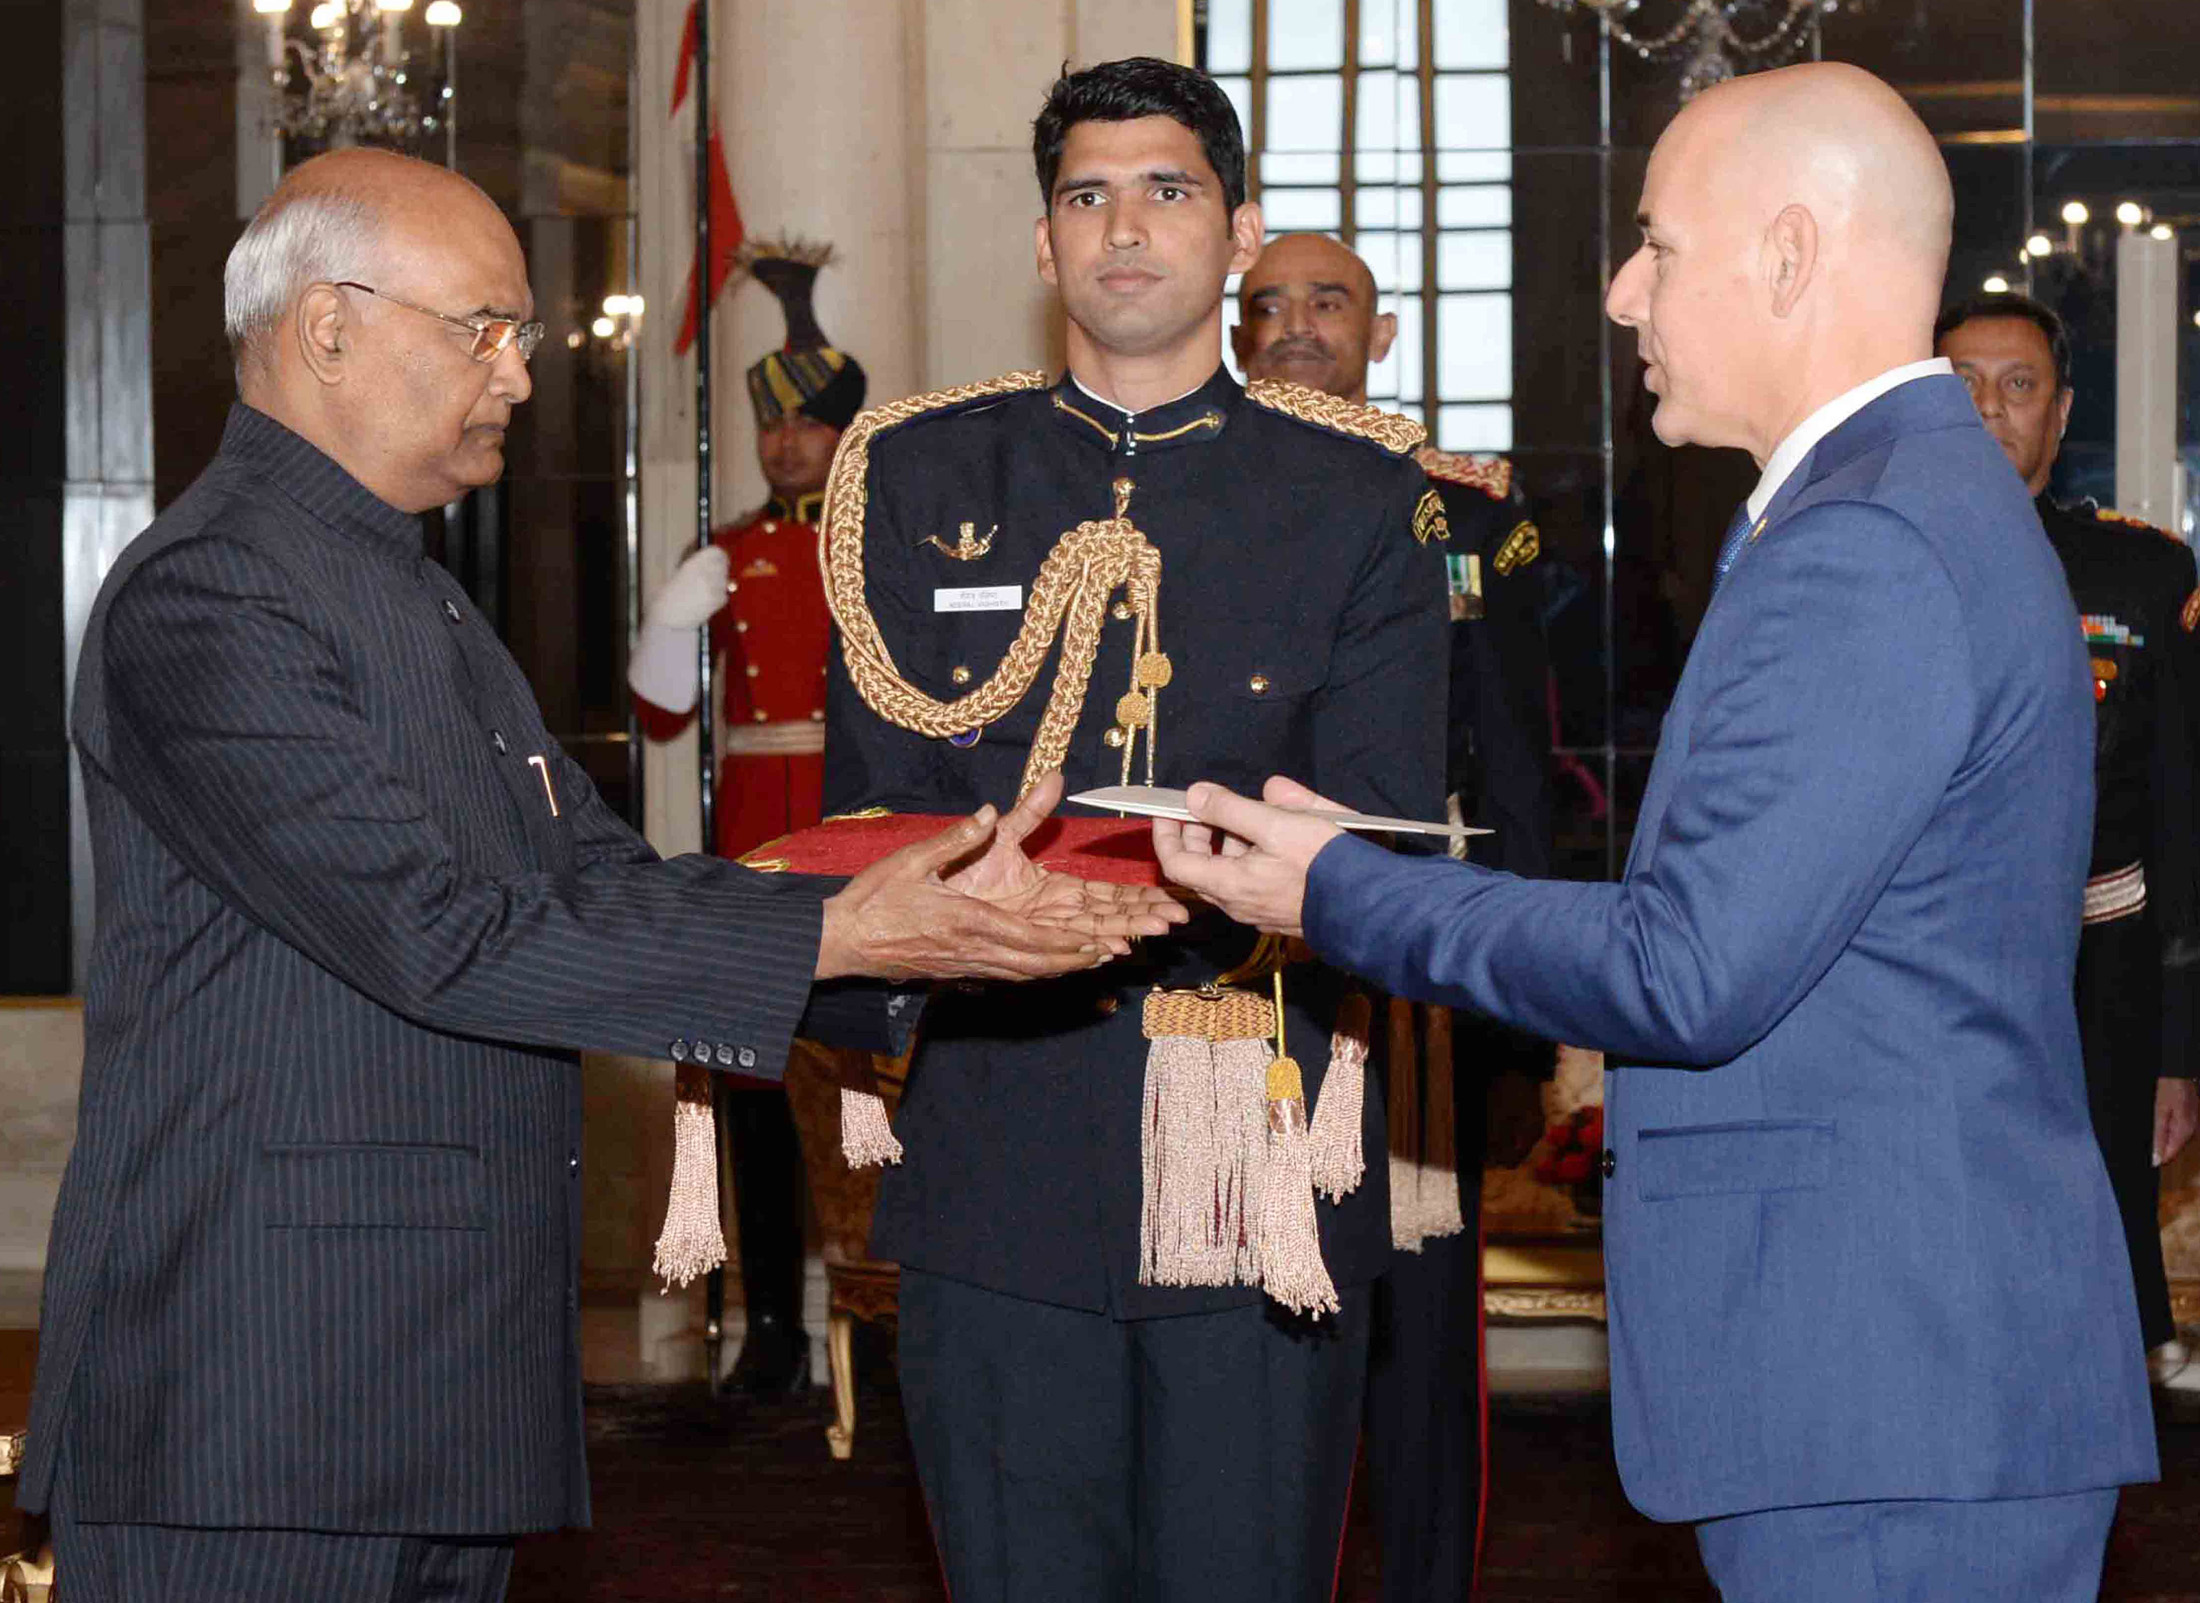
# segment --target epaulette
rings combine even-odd
[[[2150,532],[2175,542],[2178,538],[2166,530],[2145,521],[2108,507],[2094,506],[2094,515],[2097,521],[2125,526],[2137,530]]]
[[[1014,393],[1045,388],[1051,381],[1047,373],[1037,370],[1020,370],[993,378],[915,395],[859,412],[843,436],[858,435],[866,438],[918,418],[945,415],[993,401]]]
[[[1410,419],[1287,381],[1257,378],[1246,387],[1246,399],[1300,422],[1371,442],[1400,457],[1413,452],[1426,438],[1426,429]]]
[[[1501,456],[1484,458],[1443,451],[1431,445],[1423,445],[1415,454],[1418,462],[1431,478],[1479,489],[1493,500],[1504,501],[1510,493],[1512,481],[1512,466],[1509,460]]]

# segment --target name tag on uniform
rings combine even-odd
[[[1020,610],[1024,601],[1022,587],[1017,585],[980,587],[936,588],[934,592],[934,609],[936,613],[1003,611]]]

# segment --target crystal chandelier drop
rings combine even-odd
[[[447,146],[455,109],[455,31],[462,14],[454,0],[430,0],[422,13],[428,47],[425,64],[417,60],[405,26],[415,0],[320,0],[311,8],[302,38],[287,28],[293,0],[252,0],[266,24],[269,69],[274,92],[271,122],[277,132],[331,148],[362,143],[414,146],[444,136]]]
[[[1808,38],[1813,16],[1836,12],[1842,0],[1683,0],[1679,16],[1662,32],[1637,31],[1628,21],[1644,8],[1646,0],[1542,0],[1560,13],[1583,9],[1594,12],[1609,36],[1645,60],[1682,61],[1679,95],[1684,102],[1702,90],[1747,71],[1777,64],[1801,48]]]

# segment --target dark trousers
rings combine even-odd
[[[2104,1552],[2119,1494],[2111,1488],[2061,1496],[1976,1502],[1920,1501],[1863,1502],[1766,1511],[1706,1522],[1697,1527],[1700,1553],[1725,1603],[2093,1603],[2099,1592]]]
[[[1382,1603],[1465,1603],[1475,1592],[1485,1491],[1487,1411],[1484,1383],[1480,1221],[1481,1165],[1486,1143],[1487,1027],[1455,1014],[1454,1108],[1463,1231],[1459,1236],[1426,1239],[1419,1252],[1397,1252],[1375,1288],[1365,1426],[1372,1512],[1379,1536]]]
[[[1380,1541],[1383,1603],[1464,1603],[1473,1593],[1482,1516],[1485,1414],[1480,1334],[1480,1244],[1475,1211],[1469,1208],[1465,1234],[1428,1239],[1419,1253],[1396,1253],[1390,1271],[1377,1283],[1367,1402],[1366,1441],[1372,1503]]]
[[[779,1321],[790,1331],[802,1329],[803,1227],[804,1186],[799,1140],[786,1094],[780,1084],[721,1076],[716,1092],[729,1151],[738,1253],[745,1313],[752,1328],[760,1315]]]
[[[2163,1002],[2160,937],[2151,910],[2134,915],[2086,927],[2081,934],[2075,995],[2092,1119],[2122,1220],[2135,1285],[2143,1343],[2150,1348],[2174,1337],[2158,1220],[2158,1172],[2151,1161],[2157,1081],[2162,1071]]]
[[[1368,1288],[1340,1289],[1341,1313],[1314,1323],[1265,1305],[1135,1321],[1029,1301],[904,1268],[900,1288],[900,1368],[908,1429],[954,1603],[1316,1603],[1332,1597],[1356,1447],[1369,1320]]]

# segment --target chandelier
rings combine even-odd
[[[428,44],[426,65],[418,64],[404,27],[415,0],[318,0],[309,13],[305,37],[292,37],[287,24],[293,0],[253,0],[254,10],[265,19],[269,70],[274,92],[270,121],[277,132],[333,148],[366,142],[411,146],[444,135],[447,163],[454,152],[456,59],[453,33],[462,18],[455,0],[430,0],[423,12]]]
[[[1662,33],[1638,32],[1627,21],[1643,8],[1646,0],[1541,0],[1557,11],[1591,10],[1610,37],[1645,60],[1681,60],[1680,98],[1685,102],[1699,92],[1743,72],[1777,64],[1802,47],[1809,35],[1809,23],[1816,15],[1836,12],[1842,0],[1683,0],[1679,17]]]

